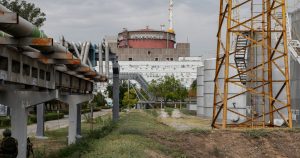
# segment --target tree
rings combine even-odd
[[[136,105],[138,102],[137,96],[134,90],[135,89],[130,89],[129,91],[125,92],[122,102],[122,104],[128,107],[129,108],[135,107],[133,106]]]
[[[94,100],[93,98],[92,103],[96,106],[105,106],[106,103],[105,98],[102,94],[103,93],[98,93],[94,96]]]
[[[189,97],[196,97],[197,95],[197,80],[194,80],[190,86],[190,88],[188,94]]]
[[[174,76],[165,76],[165,77],[160,79],[156,81],[154,80],[150,83],[149,87],[149,91],[156,97],[156,100],[161,99],[166,103],[168,101],[177,101],[181,100],[182,101],[187,97],[188,93],[186,88],[181,84],[179,80],[176,80]]]
[[[43,25],[46,20],[46,14],[43,12],[41,12],[41,9],[35,6],[35,4],[24,1],[26,0],[19,1],[21,0],[0,0],[1,4],[3,5],[12,11],[17,13],[22,17],[30,22],[34,25],[38,27],[44,26]]]
[[[122,102],[123,99],[125,94],[128,90],[128,86],[127,82],[123,82],[120,84],[119,91],[120,89],[119,98],[119,103],[120,109],[124,107],[123,103]],[[110,85],[108,85],[107,90],[106,90],[108,94],[109,99],[110,98],[113,98],[113,87],[110,83]]]

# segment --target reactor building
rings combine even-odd
[[[179,57],[190,57],[190,43],[176,43],[176,35],[174,31],[156,30],[150,29],[148,26],[144,29],[130,31],[126,29],[119,33],[117,39],[113,40],[109,40],[109,45],[112,51],[116,53],[119,61],[178,61]]]

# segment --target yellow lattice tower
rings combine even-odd
[[[217,48],[216,63],[216,72],[214,94],[214,101],[212,127],[216,128],[239,127],[276,127],[275,119],[284,121],[287,127],[292,127],[292,118],[290,98],[290,86],[288,60],[288,49],[286,27],[286,7],[285,0],[220,0],[220,7]],[[246,101],[244,106],[249,110],[243,111],[233,105],[233,100],[238,100],[242,96],[246,96]],[[234,122],[229,119],[229,115],[235,115],[242,119]],[[239,10],[240,17],[233,16],[236,10]],[[231,91],[236,89],[240,92],[232,94]]]

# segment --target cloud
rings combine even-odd
[[[90,41],[97,43],[101,41],[105,35],[116,35],[125,27],[131,30],[143,28],[146,26],[156,29],[160,29],[160,24],[168,24],[168,0],[83,0],[59,0],[55,1],[43,0],[26,0],[34,3],[44,11],[47,16],[47,20],[45,24],[42,28],[49,36],[51,36],[57,40],[63,34],[69,41]],[[210,0],[175,0],[175,9],[174,13],[175,27],[178,42],[185,42],[188,40],[191,44],[191,49],[192,55],[197,56],[209,53],[213,54],[215,53],[216,39],[215,37],[217,28],[218,12],[218,2]]]

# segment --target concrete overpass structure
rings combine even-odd
[[[115,95],[114,99],[118,104],[118,92],[119,70],[116,56],[109,50],[107,42],[94,46],[89,42],[79,45],[62,40],[61,43],[55,43],[53,39],[48,37],[45,33],[15,13],[0,5],[0,30],[2,31],[0,37],[0,104],[8,106],[10,110],[12,134],[18,141],[19,158],[26,158],[27,132],[27,121],[28,107],[37,106],[37,137],[44,137],[44,103],[53,100],[58,100],[63,102],[69,104],[69,121],[68,144],[73,144],[80,135],[81,118],[80,117],[80,106],[83,102],[90,101],[93,97],[93,87],[95,82],[106,82],[108,79],[108,74],[103,74],[103,60],[107,63],[110,59],[114,62],[113,73]],[[118,111],[119,107],[116,103],[114,106],[114,119],[118,119]],[[93,69],[97,60],[99,60],[99,66],[100,74]],[[105,67],[107,73],[110,67]]]

